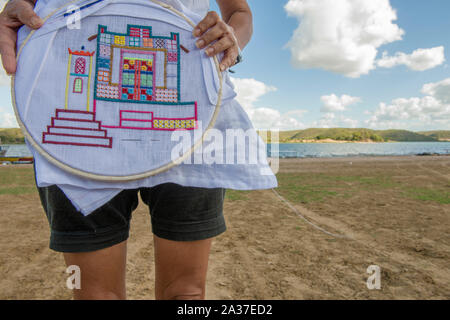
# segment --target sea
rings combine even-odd
[[[33,157],[33,156],[26,144],[15,144],[13,145],[0,145],[0,155],[10,157],[15,157],[24,158]]]
[[[293,158],[322,158],[345,157],[387,156],[425,155],[432,155],[436,154],[443,155],[450,155],[450,142],[394,142],[390,143],[308,143],[268,145],[268,157]]]
[[[269,157],[294,158],[321,158],[344,157],[386,156],[424,155],[438,154],[441,155],[450,155],[450,142],[394,142],[392,143],[308,143],[286,144],[269,144],[267,149]],[[7,150],[11,156],[26,157],[30,157],[31,153],[26,145],[0,145],[0,149]]]

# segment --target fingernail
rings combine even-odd
[[[206,54],[210,56],[211,55],[214,53],[214,48],[209,48],[206,50]]]
[[[199,28],[195,28],[197,29],[194,29],[193,34],[196,38],[197,37],[200,35],[201,31]]]
[[[226,70],[226,66],[222,64],[220,65],[220,69],[222,72]]]
[[[37,28],[41,26],[43,22],[42,19],[41,19],[38,17],[33,17],[31,20],[31,24],[32,26]]]
[[[205,41],[200,39],[200,41],[199,39],[196,43],[196,46],[200,49],[204,46],[205,42]]]

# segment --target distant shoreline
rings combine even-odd
[[[450,131],[441,130],[416,132],[405,130],[376,130],[361,128],[309,128],[309,129],[289,131],[280,131],[275,138],[274,134],[268,135],[265,130],[259,131],[262,137],[265,141],[278,140],[284,143],[373,143],[398,142],[450,142]]]
[[[446,157],[450,157],[450,154],[423,154],[425,155],[417,154],[413,154],[409,155],[380,155],[358,156],[347,156],[325,157],[310,157],[296,158],[292,157],[280,158],[268,157],[269,164],[272,160],[279,159],[282,163],[289,162],[329,162],[335,162],[348,161],[352,162],[358,161],[362,162],[379,161],[388,161],[403,160],[407,159],[413,161],[416,159],[420,159],[425,158],[430,160],[437,159],[441,159]]]
[[[265,142],[268,144],[325,144],[329,143],[336,144],[345,144],[349,143],[360,144],[388,144],[393,143],[391,144],[398,143],[429,143],[450,142],[450,139],[446,140],[442,139],[443,140],[429,141],[373,141],[362,141],[340,140],[325,139],[323,140],[305,140],[291,141],[269,142]],[[0,146],[19,145],[26,145],[26,143],[9,143],[5,144],[0,144]]]
[[[318,143],[316,144],[331,143],[339,144],[346,143],[379,143],[402,142],[450,142],[450,130],[418,131],[413,131],[393,129],[389,130],[377,130],[362,128],[309,128],[309,129],[286,131],[278,131],[276,139],[284,143],[291,143],[295,144],[306,143]],[[23,134],[19,128],[12,128],[6,129],[0,128],[0,144],[23,144],[25,143]],[[257,130],[261,135],[264,141],[271,141],[274,133],[267,136],[267,130]]]
[[[379,141],[381,142],[373,141],[361,141],[339,140],[325,139],[323,140],[308,140],[288,141],[284,141],[276,143],[274,142],[269,142],[269,144],[318,144],[333,143],[337,144],[354,143],[356,144],[361,143],[379,144],[396,143],[410,143],[408,142],[415,143],[427,143],[446,142],[450,142],[450,140],[425,141]]]

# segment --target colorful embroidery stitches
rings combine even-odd
[[[112,148],[112,138],[107,136],[107,132],[101,129],[101,122],[96,120],[95,113],[89,111],[90,101],[90,85],[92,73],[92,65],[94,52],[76,51],[68,49],[69,55],[67,70],[65,104],[65,109],[56,109],[56,116],[51,118],[51,125],[47,127],[47,131],[42,133],[42,142],[46,144],[68,145],[77,146],[91,147]],[[72,94],[69,94],[69,87],[73,87]],[[78,109],[87,109],[85,111]]]
[[[77,51],[73,51],[69,48],[68,50],[69,54],[66,82],[65,103],[65,109],[69,109],[69,105],[73,108],[87,109],[85,110],[90,112],[90,89],[92,73],[93,59],[95,52]],[[72,95],[69,94],[69,88],[72,88]]]
[[[84,74],[86,69],[86,59],[81,57],[79,58],[77,58],[75,65],[75,73],[78,74]]]
[[[80,43],[82,50],[76,51],[69,48],[68,53],[65,100],[64,109],[56,109],[56,116],[51,117],[51,123],[42,134],[42,142],[48,144],[109,148],[113,148],[113,138],[108,136],[107,129],[171,131],[197,129],[198,119],[198,102],[186,102],[180,100],[180,75],[182,55],[179,34],[171,31],[170,36],[153,36],[151,26],[128,25],[125,33],[110,32],[107,26],[99,25],[97,35],[88,37],[87,41],[97,40],[97,51],[86,51]]]
[[[151,26],[128,25],[126,33],[110,32],[107,26],[99,25],[98,30],[98,53],[96,63],[96,71],[94,91],[95,99],[101,101],[124,102],[142,105],[153,105],[182,106],[187,110],[191,110],[190,116],[184,118],[180,116],[169,118],[158,117],[158,113],[151,108],[141,107],[141,112],[150,112],[152,116],[151,120],[147,119],[144,128],[142,122],[131,119],[123,119],[121,112],[118,125],[105,125],[103,128],[159,130],[195,129],[197,118],[197,104],[193,102],[180,102],[180,51],[179,34],[171,32],[169,36],[153,36]]]
[[[73,85],[73,93],[83,94],[83,82],[82,78],[76,78]]]
[[[177,100],[177,92],[176,90],[166,89],[156,89],[156,99],[157,101],[172,102],[176,102]]]
[[[176,103],[180,101],[179,72],[180,67],[179,58],[180,47],[178,33],[172,33],[169,37],[153,36],[151,27],[129,25],[126,34],[109,32],[107,27],[99,25],[98,48],[96,79],[95,98],[100,100],[105,99],[124,101],[138,101],[142,103],[150,103],[167,102]],[[101,89],[106,85],[117,87],[120,93],[119,97],[115,99],[105,96]],[[112,81],[107,77],[103,76],[107,73],[116,81]],[[156,88],[166,90],[164,95]],[[168,73],[168,69],[177,71]]]
[[[107,132],[101,129],[101,122],[95,120],[95,114],[91,112],[74,110],[56,109],[56,116],[51,119],[51,125],[47,127],[47,131],[43,133],[42,142],[48,144],[68,145],[79,146],[93,147],[112,148],[112,138],[107,137]]]
[[[124,50],[121,54],[120,77],[119,87],[123,89],[121,90],[122,96],[121,100],[134,100],[144,102],[149,101],[153,101],[154,79],[154,68],[153,68],[156,55],[152,52],[147,59],[123,56],[124,53],[140,53],[137,51]]]

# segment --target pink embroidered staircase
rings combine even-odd
[[[52,117],[50,126],[47,126],[47,132],[43,132],[43,143],[57,144],[64,145],[84,146],[112,148],[112,138],[107,136],[107,131],[102,129],[101,128],[101,122],[95,120],[95,113],[84,111],[74,110],[56,109],[56,117]]]

